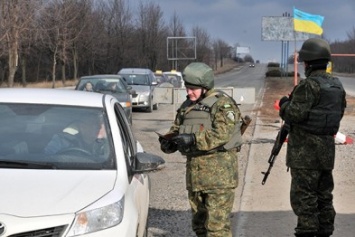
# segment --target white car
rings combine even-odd
[[[148,216],[150,187],[148,172],[159,168],[165,163],[161,157],[144,152],[139,142],[135,140],[123,109],[118,100],[111,95],[70,90],[50,89],[30,89],[0,89],[0,177],[1,183],[0,206],[0,237],[34,236],[59,237],[83,236],[98,237],[112,236],[139,237],[147,236],[147,220]]]
[[[174,86],[176,88],[185,88],[183,77],[181,72],[174,70],[169,71],[163,72],[164,75],[168,77],[168,82]]]

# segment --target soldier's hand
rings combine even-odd
[[[173,142],[163,138],[159,138],[160,146],[162,147],[160,147],[163,152],[168,154],[176,152],[178,149],[177,144]]]
[[[188,147],[195,144],[195,135],[193,134],[181,134],[179,135],[178,135],[173,138],[172,137],[172,142],[174,142],[176,143],[179,150],[184,150]]]

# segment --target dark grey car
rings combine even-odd
[[[75,90],[89,91],[107,94],[111,94],[116,97],[124,109],[128,120],[132,125],[132,94],[136,93],[132,88],[132,86],[128,85],[120,75],[112,74],[104,74],[102,75],[98,75],[84,76],[80,78],[78,83],[75,88]]]

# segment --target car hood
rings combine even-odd
[[[0,214],[6,214],[24,217],[50,215],[66,214],[74,213],[88,206],[113,189],[116,177],[116,171],[108,170],[103,171],[99,170],[90,171],[82,170],[32,170],[10,169],[2,169],[0,173],[1,186],[1,190]]]
[[[131,85],[133,90],[137,91],[136,92],[136,93],[140,93],[150,91],[150,86],[146,85],[142,86],[144,85]]]

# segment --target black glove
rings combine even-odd
[[[279,104],[280,109],[281,107],[284,103],[289,101],[290,99],[286,96],[284,96],[280,99]]]
[[[161,147],[160,147],[163,152],[167,154],[173,153],[177,151],[178,149],[178,148],[177,144],[173,142],[163,138],[159,137],[159,140]]]
[[[195,144],[195,135],[193,134],[181,134],[174,137],[173,137],[171,141],[176,143],[179,151],[187,151],[190,146]]]

